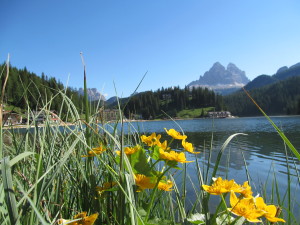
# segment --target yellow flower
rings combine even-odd
[[[98,216],[98,213],[93,214],[89,216],[85,216],[87,215],[87,212],[82,212],[74,216],[74,220],[76,219],[80,219],[73,222],[71,222],[72,220],[59,219],[58,222],[58,224],[63,224],[68,223],[70,225],[93,225],[96,220]]]
[[[240,193],[243,190],[241,186],[239,185],[233,180],[227,181],[229,180],[224,180],[220,177],[216,178],[213,178],[214,182],[211,186],[207,185],[202,185],[202,187],[203,189],[211,194],[216,195],[218,195],[232,191]]]
[[[256,198],[255,199],[255,203],[258,209],[261,209],[264,213],[264,215],[263,216],[268,220],[273,223],[278,222],[284,222],[286,221],[280,218],[276,217],[277,209],[275,205],[266,205],[263,198],[262,197],[258,197]]]
[[[231,191],[230,198],[230,204],[232,208],[228,208],[229,211],[238,216],[242,216],[250,222],[254,222],[255,223],[260,222],[262,221],[257,218],[260,217],[264,214],[264,211],[256,207],[254,198],[245,198],[241,199],[237,198],[237,197],[233,191]]]
[[[145,175],[141,174],[136,174],[135,176],[135,180],[137,187],[138,185],[138,190],[136,191],[141,191],[145,189],[152,189],[154,188],[156,183],[155,182],[152,177],[146,177]]]
[[[139,145],[137,145],[133,147],[125,147],[124,152],[126,155],[130,155],[133,154],[141,149],[141,146]],[[116,151],[117,154],[120,155],[120,151]]]
[[[182,140],[182,145],[186,151],[187,151],[194,154],[198,154],[201,152],[194,152],[193,144],[185,141],[185,139]]]
[[[118,184],[115,182],[106,182],[102,184],[104,185],[102,186],[98,186],[97,185],[96,190],[100,196],[105,190],[106,190],[110,189]]]
[[[150,147],[152,147],[154,145],[159,145],[160,143],[159,139],[161,138],[161,135],[157,135],[156,137],[156,133],[153,133],[149,136],[142,135],[141,138],[142,142],[143,142],[149,146]]]
[[[176,161],[178,162],[185,163],[194,162],[192,161],[186,161],[186,158],[184,153],[182,152],[178,153],[174,151],[167,152],[160,148],[159,151],[160,155],[160,159],[172,161]]]
[[[171,189],[173,185],[173,183],[169,180],[166,182],[161,182],[161,180],[158,184],[158,189],[161,190],[166,191],[170,191],[173,189]]]
[[[166,140],[162,143],[158,143],[157,145],[164,150],[169,150],[170,148],[170,146],[169,148]]]
[[[251,198],[253,193],[251,187],[248,183],[248,181],[245,181],[242,186],[242,191],[238,193],[240,193],[246,198]]]
[[[187,138],[187,136],[185,135],[181,135],[180,132],[179,132],[174,129],[170,129],[169,131],[165,128],[164,128],[168,135],[175,139],[183,140]]]
[[[89,155],[83,155],[80,157],[93,157],[97,155],[99,155],[105,151],[106,151],[106,147],[105,149],[101,144],[100,146],[96,148],[91,148],[93,149],[89,151],[88,154]]]

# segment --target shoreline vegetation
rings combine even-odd
[[[85,64],[82,57],[84,72],[84,99],[80,113],[70,98],[64,92],[59,91],[42,103],[43,109],[50,109],[56,98],[60,99],[60,107],[57,114],[59,118],[65,117],[64,121],[77,121],[71,125],[76,127],[68,132],[63,132],[58,129],[51,129],[50,123],[27,133],[7,132],[12,142],[5,143],[2,122],[0,128],[0,152],[1,160],[0,193],[0,223],[5,225],[14,224],[34,225],[38,224],[107,225],[175,225],[184,224],[237,225],[253,223],[272,224],[295,224],[297,215],[293,210],[293,205],[298,203],[291,198],[290,175],[287,179],[287,196],[280,196],[275,174],[273,174],[272,192],[267,192],[264,185],[259,192],[260,196],[255,195],[252,190],[252,180],[244,158],[245,178],[243,183],[237,183],[234,177],[219,177],[221,159],[231,141],[244,134],[240,133],[231,134],[215,153],[218,157],[212,157],[213,133],[211,141],[211,149],[205,157],[205,164],[198,161],[197,155],[204,152],[195,147],[188,136],[174,122],[174,128],[168,129],[162,127],[160,133],[152,133],[148,136],[139,134],[135,129],[130,129],[129,134],[124,134],[123,126],[125,119],[119,110],[119,120],[113,124],[103,120],[98,122],[99,107],[91,111],[87,95],[87,90]],[[190,178],[186,166],[195,162],[196,179],[191,181],[196,197],[188,208],[187,187]],[[285,149],[287,159],[292,153],[300,161],[300,156],[298,152],[281,131],[263,111],[257,106],[262,113],[270,122],[291,152]],[[218,199],[214,210],[210,210],[212,195]],[[3,103],[6,81],[2,87],[1,108]],[[7,62],[6,79],[9,75],[9,63]],[[108,124],[111,130],[97,124]],[[85,113],[85,119],[80,118],[83,109]],[[290,166],[287,161],[287,174],[289,174]],[[116,129],[121,125],[121,133]]]

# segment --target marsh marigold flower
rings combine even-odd
[[[141,138],[142,142],[143,142],[149,146],[149,147],[153,147],[152,146],[161,144],[159,140],[160,140],[161,136],[162,135],[156,135],[156,133],[152,133],[150,136],[142,135]]]
[[[70,223],[69,222],[73,220],[68,220],[62,219],[58,220],[58,224],[63,224],[68,223],[68,225],[93,225],[96,220],[98,217],[98,213],[93,214],[89,216],[85,216],[88,214],[86,212],[82,212],[74,216],[74,220],[77,219],[81,219]]]
[[[202,185],[202,188],[209,193],[214,195],[218,195],[232,191],[240,193],[243,190],[241,186],[239,185],[233,180],[227,181],[229,180],[224,180],[220,177],[216,178],[213,178],[214,182],[211,186],[207,185]]]
[[[158,188],[159,190],[168,191],[172,191],[171,187],[172,188],[173,187],[173,183],[169,180],[166,182],[162,182],[161,180],[158,184]]]
[[[94,156],[102,154],[105,150],[106,152],[106,148],[104,148],[101,144],[100,146],[96,148],[91,148],[93,149],[89,151],[87,155],[83,155],[80,157],[94,157]]]
[[[251,187],[248,183],[248,181],[245,181],[241,187],[242,187],[242,188],[241,192],[238,193],[240,193],[246,198],[248,198],[252,197],[253,192],[252,191]]]
[[[193,154],[198,154],[201,152],[194,152],[194,148],[192,144],[193,143],[186,142],[184,138],[182,141],[182,145],[186,151],[187,151]]]
[[[152,177],[146,177],[145,175],[141,174],[135,174],[135,180],[137,187],[138,185],[138,190],[136,191],[141,191],[145,189],[152,189],[154,188],[156,183],[153,179]]]
[[[258,197],[256,198],[255,199],[255,204],[257,208],[262,210],[264,212],[263,216],[268,220],[273,223],[278,222],[284,222],[286,221],[280,218],[276,217],[277,209],[278,208],[274,205],[266,205],[263,198],[262,197]]]
[[[177,139],[182,140],[187,138],[187,136],[185,135],[181,135],[180,132],[179,132],[174,129],[166,130],[168,129],[164,128],[168,135],[175,139]]]
[[[241,216],[248,220],[250,222],[255,222],[253,223],[260,222],[262,221],[257,218],[264,215],[264,211],[258,208],[255,203],[255,199],[253,198],[246,198],[240,199],[235,195],[234,191],[231,191],[230,198],[230,202],[231,208],[229,208],[227,209],[237,216]]]
[[[97,185],[96,190],[100,196],[105,190],[106,190],[110,189],[118,184],[115,182],[104,182],[102,186],[98,186]]]
[[[187,163],[192,162],[194,161],[186,161],[186,158],[184,153],[182,152],[178,153],[174,151],[172,151],[168,152],[163,150],[164,149],[159,149],[160,157],[160,159],[171,161],[175,161],[183,163]]]
[[[168,144],[166,140],[162,143],[158,143],[158,146],[164,150],[168,150],[171,148],[167,146],[169,145]]]
[[[126,155],[130,155],[133,154],[141,149],[141,146],[139,145],[137,145],[133,147],[126,147],[124,148],[124,152]],[[116,152],[119,156],[121,152],[120,151],[116,151]]]

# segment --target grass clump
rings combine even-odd
[[[215,109],[212,107],[208,107],[204,108],[190,109],[185,109],[180,111],[177,113],[177,117],[184,118],[198,118],[207,116],[207,114],[209,111],[213,111]]]

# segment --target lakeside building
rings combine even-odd
[[[102,120],[107,121],[114,121],[119,120],[120,116],[119,110],[117,109],[107,109],[103,110],[103,108],[101,108],[98,113],[98,117],[99,117],[101,122]]]
[[[32,122],[35,121],[37,123],[43,124],[44,123],[48,120],[50,123],[54,123],[59,124],[61,121],[57,114],[58,113],[54,110],[49,110],[51,111],[33,111],[32,114],[29,119],[31,123]]]
[[[226,118],[230,117],[228,118],[232,117],[231,113],[228,111],[221,111],[217,112],[208,112],[208,117],[211,118]]]
[[[13,125],[22,124],[22,116],[18,113],[14,111],[3,111],[2,114],[2,120],[3,126],[9,126]]]

